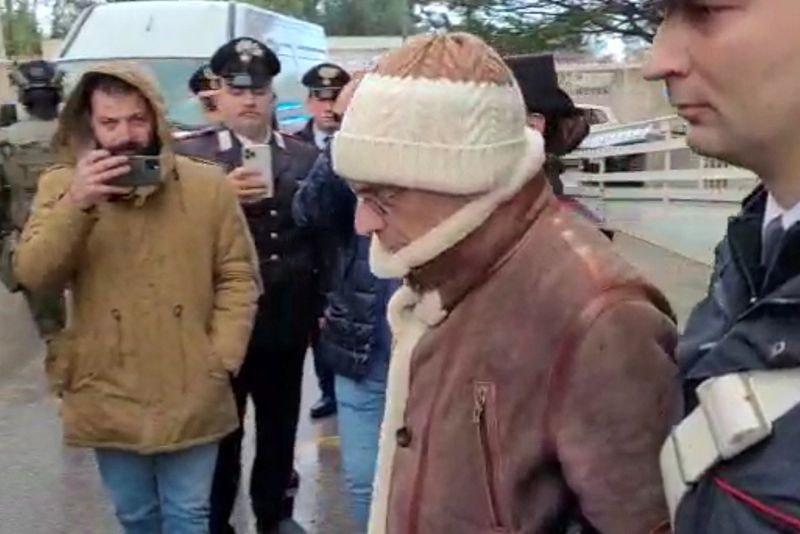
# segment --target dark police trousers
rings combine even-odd
[[[238,375],[232,381],[241,423],[244,418],[247,396],[252,399],[255,410],[256,448],[250,484],[250,497],[260,531],[270,531],[281,521],[292,516],[293,497],[286,495],[293,475],[294,453],[301,397],[303,366],[310,333],[315,317],[313,306],[314,286],[311,279],[305,280],[299,277],[289,282],[268,284],[260,301],[253,332],[245,361]],[[241,455],[243,431],[241,427],[221,441],[211,499],[211,534],[230,532],[228,524],[238,491],[241,474]]]

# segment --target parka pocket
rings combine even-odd
[[[72,385],[75,363],[78,357],[77,350],[77,344],[74,336],[68,332],[62,332],[50,340],[47,344],[45,362],[45,369],[50,390],[55,395],[60,397],[64,392],[70,389]]]
[[[205,329],[201,327],[192,328],[191,323],[186,320],[183,306],[179,304],[173,307],[173,314],[177,322],[178,335],[181,359],[181,386],[184,393],[189,389],[189,376],[193,371],[193,367],[198,364],[202,365],[206,375],[218,380],[228,381],[229,377],[222,363],[214,352],[212,343],[209,335]]]
[[[207,367],[208,372],[211,377],[222,380],[227,382],[230,378],[228,371],[225,368],[222,361],[215,351],[210,336],[207,331],[203,330],[202,333],[202,339],[204,347],[203,353]]]
[[[501,508],[504,501],[499,491],[502,479],[502,458],[500,452],[499,433],[496,410],[496,393],[494,384],[489,382],[475,382],[473,389],[473,422],[480,452],[480,459],[484,476],[484,485],[490,517],[490,523],[493,532],[510,532],[508,523],[505,519]]]

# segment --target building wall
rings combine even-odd
[[[570,96],[578,103],[610,107],[621,122],[626,122],[649,119],[674,113],[669,104],[663,84],[645,81],[642,76],[641,64],[586,64],[577,63],[558,65],[559,83]]]
[[[332,62],[336,63],[351,72],[368,68],[372,62],[384,53],[402,45],[404,39],[400,36],[350,37],[328,36],[328,42],[329,56]]]

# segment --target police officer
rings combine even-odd
[[[330,139],[339,127],[339,120],[333,112],[333,105],[342,88],[350,81],[351,77],[345,70],[337,65],[329,63],[323,63],[312,68],[302,77],[302,83],[308,90],[306,106],[312,116],[304,128],[297,134],[300,138],[314,145],[320,150],[324,149]]]
[[[308,90],[306,106],[313,116],[297,136],[314,145],[320,150],[324,149],[339,126],[339,119],[333,111],[334,102],[345,85],[350,81],[351,77],[343,68],[331,63],[322,63],[310,69],[302,78],[302,83]],[[319,319],[312,333],[311,341],[314,357],[314,365],[322,397],[309,409],[312,420],[333,416],[337,410],[334,382],[334,374],[327,364],[320,358],[319,337],[322,319]],[[322,291],[318,299],[318,316],[322,317],[326,303],[325,293],[334,289],[332,277],[334,266],[325,266],[320,274]],[[330,253],[323,254],[325,258],[330,258],[336,253],[332,249]]]
[[[280,71],[280,63],[276,55],[262,43],[250,38],[237,38],[218,49],[210,61],[211,71],[222,80],[216,101],[223,125],[213,130],[197,132],[179,142],[179,152],[217,161],[230,172],[227,178],[238,193],[258,252],[265,293],[260,302],[250,346],[240,374],[233,379],[240,415],[244,416],[247,396],[251,397],[255,407],[256,449],[250,488],[250,494],[259,532],[272,533],[287,532],[298,525],[291,520],[294,449],[300,404],[303,361],[315,316],[314,303],[318,292],[317,279],[318,238],[313,232],[299,229],[292,220],[291,203],[299,182],[307,175],[318,154],[314,147],[272,128],[275,99],[271,81]],[[211,530],[213,534],[234,532],[228,523],[238,489],[240,475],[242,428],[221,443],[211,503]],[[271,168],[257,171],[242,166],[244,149],[266,144],[270,146]],[[272,180],[274,194],[265,183]]]
[[[209,64],[203,64],[196,70],[190,78],[188,83],[189,89],[194,96],[198,98],[207,121],[211,124],[215,124],[219,122],[219,116],[215,100],[215,96],[219,90],[220,82],[218,77],[212,72]]]
[[[54,155],[49,145],[57,127],[57,118],[62,97],[62,75],[52,63],[39,60],[18,64],[10,74],[11,83],[18,89],[18,100],[22,110],[20,120],[0,130],[0,164],[2,168],[0,179],[0,279],[11,292],[21,290],[13,276],[11,265],[11,256],[18,235],[26,222],[41,172],[54,163]],[[63,328],[65,319],[64,299],[62,293],[48,294],[31,294],[26,291],[25,295],[40,333],[45,339]]]

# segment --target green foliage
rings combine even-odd
[[[4,42],[6,53],[9,57],[38,55],[41,51],[41,36],[35,16],[35,5],[30,4],[27,0],[5,0],[3,7],[2,18]]]
[[[65,37],[74,22],[83,10],[97,3],[95,0],[56,0],[52,8],[51,33],[52,38],[60,39]]]
[[[659,18],[658,0],[417,0],[418,21],[422,27],[441,27],[451,30],[461,30],[478,34],[505,53],[532,52],[548,50],[581,51],[593,36],[600,35],[652,41]]]
[[[320,20],[324,24],[329,35],[400,35],[407,32],[408,14],[409,9],[407,0],[326,0],[324,4],[324,11]]]

